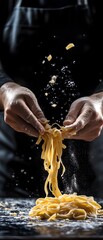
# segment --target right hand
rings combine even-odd
[[[92,141],[99,137],[103,128],[103,92],[98,92],[100,93],[95,93],[90,96],[84,97],[82,97],[76,100],[72,103],[68,113],[65,120],[64,121],[64,127],[65,125],[67,130],[65,133],[63,137],[65,138],[69,138],[74,139],[88,141]],[[71,132],[71,136],[70,134]]]
[[[15,83],[9,82],[10,83],[6,83],[1,87],[0,92],[1,96],[2,106],[4,110],[4,121],[9,125],[15,130],[19,132],[22,132],[28,135],[38,137],[39,134],[44,134],[45,130],[42,123],[46,123],[47,121],[41,109],[35,96],[32,91],[27,88],[21,86]]]

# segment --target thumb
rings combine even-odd
[[[68,113],[63,123],[64,126],[70,125],[75,122],[78,116],[79,115],[84,104],[84,101],[80,99],[78,99],[72,103]]]

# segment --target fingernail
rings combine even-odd
[[[74,118],[73,117],[69,117],[67,116],[66,120],[72,122],[74,121]]]
[[[66,118],[64,122],[64,125],[71,124],[75,121],[75,119],[71,117],[67,118]]]

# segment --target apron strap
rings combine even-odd
[[[18,6],[19,8],[22,2],[22,0],[17,0],[15,7],[17,8]],[[34,0],[34,1],[35,1],[36,0]]]
[[[88,0],[77,0],[77,5],[80,6],[84,6],[82,5],[87,6],[88,6]]]

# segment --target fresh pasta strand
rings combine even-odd
[[[93,197],[88,197],[84,195],[80,195],[80,196],[75,193],[73,194],[64,194],[62,195],[58,186],[58,171],[61,165],[63,169],[62,174],[64,174],[65,170],[65,168],[63,164],[61,159],[62,155],[62,151],[67,147],[63,144],[64,133],[69,130],[68,129],[64,127],[60,127],[60,129],[54,128],[56,127],[50,127],[47,123],[45,133],[43,136],[39,136],[37,143],[38,145],[43,140],[41,157],[44,161],[44,168],[48,173],[48,175],[44,185],[44,189],[46,194],[46,197],[37,199],[36,204],[30,211],[29,214],[30,218],[46,219],[49,221],[53,221],[57,219],[71,219],[82,220],[86,219],[90,217],[103,216],[103,210],[102,210],[100,205],[95,201]],[[55,197],[48,197],[49,191],[51,191],[54,196]],[[76,134],[71,130],[69,128],[70,134]]]
[[[61,164],[63,169],[62,171],[62,175],[64,174],[65,170],[65,168],[63,164],[61,159],[62,155],[62,151],[67,147],[63,144],[63,139],[62,134],[63,128],[61,128],[61,130],[54,127],[55,128],[48,127],[43,136],[39,136],[38,141],[37,139],[37,144],[39,144],[43,138],[42,151],[41,157],[44,161],[44,169],[48,172],[48,176],[45,182],[44,189],[47,197],[48,195],[48,187],[52,194],[57,197],[61,195],[61,193],[58,186],[58,171],[60,167]]]

